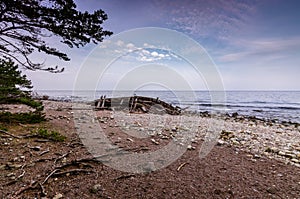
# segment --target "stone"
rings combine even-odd
[[[159,141],[158,143],[155,139],[152,138],[151,140],[154,144],[159,145]]]
[[[92,194],[93,193],[97,193],[97,192],[102,190],[102,188],[101,184],[95,184],[91,189]]]
[[[254,153],[253,158],[257,159],[261,158],[259,155],[255,154]]]
[[[67,158],[65,156],[62,160],[62,163],[66,163],[67,162]]]
[[[291,159],[296,157],[297,156],[289,151],[285,153],[285,157],[290,158]]]
[[[300,147],[295,147],[295,150],[300,151]]]
[[[15,174],[14,173],[10,173],[5,176],[10,177],[15,176]]]
[[[226,142],[222,140],[218,140],[217,144],[218,146],[222,146],[222,145],[226,144]]]
[[[18,169],[22,167],[24,165],[18,164],[14,164],[10,166],[13,168],[14,168]]]
[[[134,142],[134,140],[130,138],[127,138],[128,141],[133,142]]]
[[[35,151],[40,151],[41,149],[41,147],[39,146],[33,146],[35,147],[31,147],[29,148]]]
[[[274,187],[269,187],[267,190],[267,192],[271,194],[275,194],[277,191],[276,187],[272,186]]]
[[[237,145],[241,144],[235,139],[230,140],[232,141],[232,144]]]
[[[53,198],[54,199],[59,199],[63,197],[64,196],[60,193],[56,194]]]
[[[300,161],[298,159],[292,158],[291,161],[297,163],[299,163]]]
[[[178,128],[177,127],[173,127],[171,130],[171,131],[176,132]]]

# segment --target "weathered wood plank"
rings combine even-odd
[[[156,106],[154,105],[159,105],[163,108],[166,113],[173,115],[177,115],[181,114],[182,109],[180,107],[176,106],[175,107],[170,104],[163,101],[158,98],[154,98],[142,96],[121,97],[115,98],[105,98],[107,97],[102,95],[100,99],[94,101],[94,105],[96,110],[108,110],[124,108],[128,108],[129,112],[134,113],[143,112],[141,113],[146,113],[150,111],[151,107]]]

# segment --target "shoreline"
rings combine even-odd
[[[222,118],[225,120],[229,120],[233,118],[237,121],[243,121],[243,120],[255,122],[263,122],[269,125],[280,124],[287,126],[292,125],[294,125],[296,128],[300,126],[300,122],[294,122],[281,119],[266,119],[255,116],[244,115],[237,113],[239,112],[227,113],[214,113],[212,114],[208,111],[199,111],[185,110],[183,111],[184,115],[200,116],[205,117],[213,117]],[[94,104],[94,101],[80,101],[72,102],[72,100],[49,99],[38,98],[36,98],[37,100],[55,102],[60,102],[68,104],[76,103],[89,104],[91,105]]]
[[[177,116],[153,114],[152,113],[138,114],[130,114],[125,111],[95,111],[99,123],[107,129],[111,125],[106,123],[111,121],[106,119],[113,115],[115,123],[117,118],[121,121],[118,125],[120,126],[125,125],[127,131],[132,130],[136,131],[137,129],[136,125],[129,122],[126,127],[126,121],[134,121],[136,122],[142,120],[139,124],[140,125],[138,130],[145,131],[150,129],[158,135],[161,139],[167,140],[169,139],[161,135],[172,131],[172,129],[178,124],[169,124],[169,126],[164,129],[162,128],[163,124],[162,121],[173,120],[169,118],[183,118],[182,127],[185,131],[184,133],[188,134],[191,129],[189,131],[189,126],[199,123],[199,126],[196,130],[197,142],[194,142],[195,146],[199,142],[203,141],[208,128],[207,124],[212,122],[223,123],[218,133],[219,137],[217,143],[219,145],[224,145],[234,147],[238,149],[253,154],[257,159],[261,156],[265,156],[269,158],[274,158],[287,164],[291,164],[300,168],[300,125],[297,123],[281,122],[273,122],[268,120],[264,120],[252,117],[247,117],[239,115],[232,116],[227,114],[221,115],[211,115],[206,113],[194,114],[189,113]],[[44,101],[53,106],[50,109],[62,110],[62,106],[67,110],[72,112],[72,102],[51,101]],[[149,117],[155,120],[151,127],[147,127],[144,122],[150,119]],[[55,119],[55,115],[54,117],[50,114],[50,118]],[[152,133],[148,134],[151,138]],[[68,117],[68,121],[72,120]],[[109,116],[104,116],[108,114]]]

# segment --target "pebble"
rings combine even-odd
[[[257,159],[261,158],[259,155],[255,154],[254,153],[253,158]]]
[[[130,138],[127,138],[128,141],[133,142],[134,142],[134,140]]]
[[[169,139],[169,137],[167,136],[162,136],[161,139]]]
[[[53,198],[54,199],[59,199],[63,197],[64,196],[60,193],[56,194]]]
[[[16,168],[17,169],[22,167],[24,165],[18,164],[14,164],[10,166],[13,168]]]
[[[29,148],[35,151],[40,151],[41,149],[41,147],[39,146],[36,146]]]
[[[91,192],[93,193],[97,193],[97,192],[102,190],[102,188],[101,184],[96,184],[92,187]]]
[[[233,139],[231,140],[232,144],[237,145],[241,144],[235,139]]]
[[[295,147],[295,150],[300,151],[300,147]]]
[[[177,131],[177,127],[173,127],[171,130],[171,131],[176,132]]]
[[[151,140],[154,144],[159,145],[159,141],[158,143],[155,139],[152,138]]]
[[[194,150],[196,148],[191,145],[188,145],[187,148],[189,150]]]
[[[225,144],[226,142],[222,140],[218,140],[217,145],[220,146]]]
[[[276,187],[274,185],[273,187],[269,187],[267,190],[267,192],[271,194],[275,194],[277,191]]]
[[[7,174],[7,177],[11,177],[15,175],[14,173],[11,173]]]
[[[67,162],[67,158],[65,156],[62,160],[62,163],[66,163]]]

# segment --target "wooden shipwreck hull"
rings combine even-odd
[[[165,113],[173,115],[177,115],[181,114],[182,109],[181,108],[177,106],[173,106],[170,104],[163,101],[158,98],[154,98],[141,96],[121,97],[113,98],[106,98],[106,96],[101,96],[101,98],[97,100],[94,101],[94,105],[96,110],[129,110],[130,113],[149,113],[147,112],[159,113],[164,114]]]

